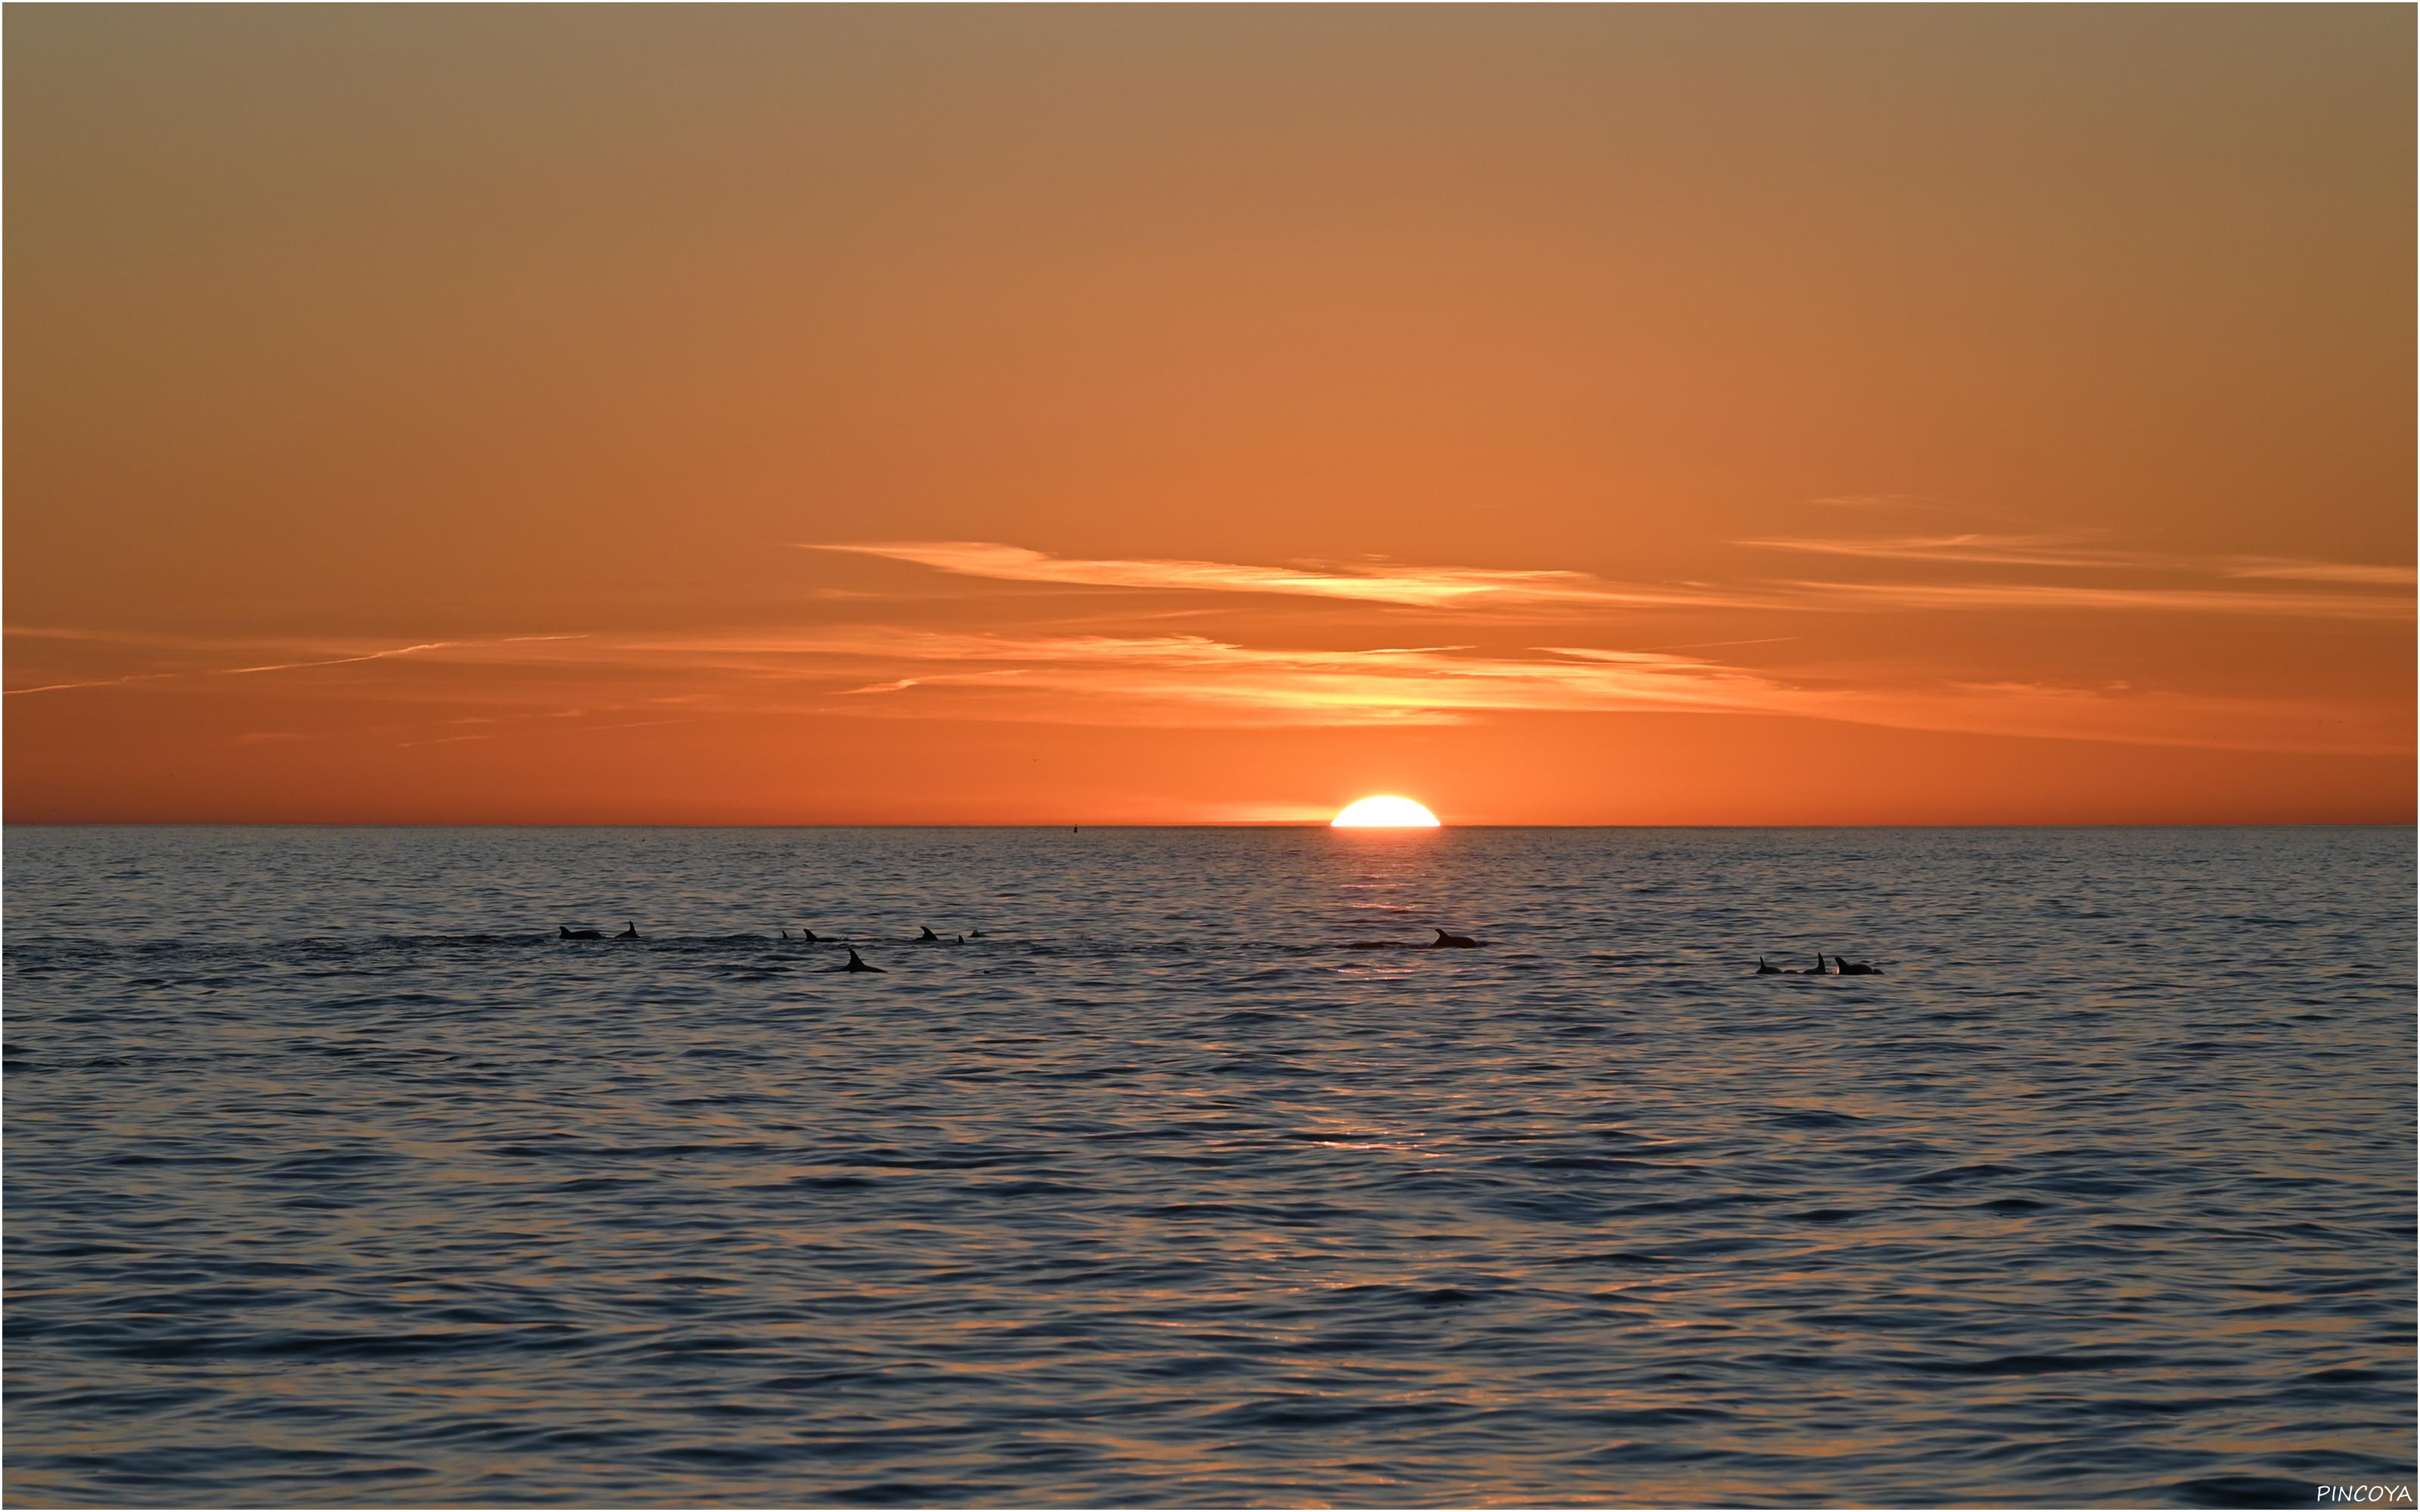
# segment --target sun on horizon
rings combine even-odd
[[[1440,822],[1426,807],[1412,799],[1392,795],[1373,795],[1349,804],[1331,820],[1331,827],[1440,827]]]

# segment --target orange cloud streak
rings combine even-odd
[[[2156,611],[2389,621],[2412,617],[2411,594],[2286,593],[2268,590],[2025,582],[1854,583],[1802,580],[1726,585],[1620,585],[1574,571],[1485,569],[1383,563],[1295,568],[1184,560],[1097,560],[1061,558],[1020,548],[978,541],[808,546],[801,548],[853,553],[922,565],[957,577],[1163,592],[1308,595],[1442,611],[1651,609],[1748,609],[1819,612],[1850,609]],[[1966,534],[1883,540],[1767,539],[1742,541],[1741,546],[1877,560],[2197,573],[2237,579],[2274,579],[2409,589],[2409,569],[2260,558],[2175,558],[2060,545],[2060,537]]]

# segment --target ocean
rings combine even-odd
[[[12,1505],[1456,1505],[1931,1504],[2312,1506],[2319,1485],[2412,1481],[2415,1458],[2414,833],[2409,829],[416,829],[9,827],[5,836],[5,1490]],[[1874,977],[1755,976],[1821,953],[1878,963]],[[880,975],[837,972],[847,947],[777,939],[807,929],[846,937]],[[1440,927],[1481,946],[1423,949]]]

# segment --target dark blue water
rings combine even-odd
[[[2414,1465],[2414,840],[2398,829],[1978,831],[12,830],[6,836],[6,1481],[15,1504],[2313,1504],[2317,1483],[2412,1478]],[[1756,955],[1800,967],[1821,949],[1885,963],[1879,978],[1755,978]],[[837,974],[838,949],[775,942],[781,926],[852,935],[883,975]],[[556,926],[628,920],[640,942],[562,943]],[[1481,949],[1412,949],[1437,924],[1477,934]],[[981,940],[908,945],[921,924]]]

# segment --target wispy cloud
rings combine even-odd
[[[1342,650],[1265,647],[1199,635],[1056,635],[950,631],[910,626],[857,625],[650,638],[599,644],[598,652],[634,663],[725,676],[723,707],[762,706],[783,687],[814,688],[848,702],[829,705],[833,713],[967,717],[967,704],[944,699],[859,698],[915,689],[923,694],[972,694],[998,707],[1002,700],[1034,703],[1046,717],[1067,723],[1200,722],[1207,710],[1264,721],[1319,724],[1450,720],[1487,711],[1743,706],[1762,684],[1755,674],[1684,656],[1629,651],[1542,651],[1524,656],[1489,656],[1459,645],[1388,646]]]
[[[1431,725],[1520,714],[1700,714],[1801,717],[1935,732],[2245,749],[2384,753],[2409,749],[2407,721],[2395,710],[2354,716],[2315,703],[2024,682],[1903,681],[1891,685],[1797,679],[1670,653],[1560,645],[1497,655],[1461,645],[1330,650],[1252,646],[1203,636],[1018,636],[861,625],[829,632],[768,632],[713,637],[686,652],[678,641],[657,641],[633,653],[675,659],[692,653],[723,671],[746,674],[722,706],[731,712],[791,706],[766,694],[768,680],[850,694],[917,687],[918,699],[850,698],[804,704],[806,711],[867,717],[1188,727]],[[887,668],[906,672],[884,683],[830,689],[834,671]]]
[[[187,672],[132,673],[112,678],[46,684],[1,689],[0,693],[8,696],[25,695],[114,687],[167,678],[198,675]]]
[[[1539,622],[1626,609],[1749,609],[1786,612],[1950,610],[2160,612],[2391,621],[2412,616],[2408,592],[2293,592],[2255,585],[2264,579],[2340,585],[2347,590],[2410,589],[2413,575],[2408,568],[2258,557],[2180,557],[2099,546],[2063,534],[1969,533],[1877,538],[1761,538],[1734,543],[1749,548],[1861,560],[2202,577],[2206,584],[2044,581],[2034,578],[1922,582],[1759,581],[1732,583],[1622,584],[1571,571],[1486,569],[1380,563],[1293,567],[1179,560],[1071,559],[994,543],[950,542],[815,545],[806,548],[879,557],[968,578],[1185,593],[1288,594],[1347,600],[1453,614],[1492,610]]]
[[[2279,592],[2240,589],[2024,582],[1882,583],[1800,581],[1791,586],[1809,596],[1811,604],[1869,611],[1904,610],[1975,611],[2133,611],[2402,623],[2413,618],[2413,604],[2408,596]]]
[[[1331,649],[1258,644],[1201,634],[993,633],[861,623],[635,636],[599,635],[541,649],[548,659],[543,680],[504,690],[459,682],[440,690],[382,687],[379,696],[452,703],[432,721],[364,731],[409,747],[444,746],[547,733],[599,733],[714,718],[799,715],[1177,727],[1435,725],[1521,715],[1665,713],[1801,717],[1921,730],[2246,749],[2398,752],[2410,749],[2408,710],[2164,693],[2108,684],[2082,688],[2043,682],[1962,682],[1904,673],[1851,677],[1765,671],[1715,659],[1723,644],[1638,650],[1564,642],[1508,651],[1450,642]],[[203,678],[356,665],[401,656],[502,656],[508,641],[436,642],[160,675]],[[1864,585],[1811,585],[1830,592],[1866,592]]]
[[[451,648],[460,643],[452,641],[433,641],[358,655],[328,658],[210,670],[207,675],[233,676],[361,663]]]
[[[2420,582],[2420,575],[2411,566],[2328,563],[2257,557],[2219,559],[2226,564],[2217,568],[2226,576],[2248,579],[2276,579],[2410,588]]]
[[[1947,534],[1867,538],[1801,537],[1747,539],[1733,544],[1750,548],[1869,560],[1953,563],[1969,564],[2102,567],[2142,564],[2143,555],[2088,548],[2065,535],[1965,532]]]
[[[1734,543],[1745,547],[1868,560],[1916,561],[1980,565],[2034,565],[2076,569],[2199,575],[2233,579],[2273,579],[2410,588],[2420,577],[2410,565],[2340,563],[2257,555],[2162,552],[2096,544],[2104,538],[2081,532],[1961,533],[1887,537],[1796,537],[1750,539]]]
[[[795,543],[801,549],[851,553],[918,564],[956,576],[989,579],[1156,591],[1300,595],[1443,610],[1508,606],[1708,607],[1739,602],[1738,598],[1690,586],[1622,585],[1565,570],[1509,570],[1370,563],[1297,567],[1242,564],[1178,559],[1083,559],[1056,557],[1024,548],[984,542],[893,542],[847,544]]]
[[[1879,562],[1939,563],[1976,568],[2031,567],[2057,570],[2062,579],[1854,582],[1797,581],[1783,586],[1821,601],[1870,609],[2148,611],[2386,621],[2412,619],[2415,573],[2410,566],[2339,563],[2260,556],[2165,553],[2110,546],[2086,533],[1961,533],[1890,537],[1801,537],[1745,539],[1739,546],[1801,554]],[[2267,580],[2337,586],[2342,592],[2283,591],[2254,585]]]
[[[997,544],[954,542],[816,547],[923,566],[954,577],[1147,590],[1164,598],[1070,623],[1000,619],[981,632],[924,623],[848,623],[422,640],[400,645],[177,642],[43,627],[20,630],[41,657],[92,657],[83,641],[123,639],[139,671],[76,679],[73,660],[17,694],[351,669],[399,659],[455,662],[461,676],[354,679],[345,694],[430,705],[424,719],[364,732],[413,746],[725,717],[800,715],[1178,726],[1437,724],[1531,714],[1691,714],[1803,717],[1924,730],[2251,749],[2401,752],[2411,748],[2409,702],[2241,698],[2040,681],[1961,679],[1907,638],[1894,663],[1845,670],[1801,647],[1778,671],[1730,651],[1805,638],[1754,634],[1621,650],[1602,645],[1620,609],[1735,608],[1820,613],[2147,611],[2408,623],[2413,614],[2409,569],[2256,556],[2164,558],[2079,533],[2004,532],[1748,542],[1779,552],[1961,569],[1899,581],[1806,580],[1624,586],[1582,573],[1394,564],[1268,566],[1177,559],[1072,559]],[[1372,632],[1357,646],[1332,648],[1348,617],[1260,614],[1253,629],[1184,634],[1168,623],[1217,595],[1276,594],[1365,605]],[[1312,646],[1277,644],[1281,624],[1316,618]],[[912,600],[890,600],[888,611],[913,620],[925,614]]]
[[[469,640],[429,641],[361,653],[240,666],[187,668],[122,674],[118,676],[38,685],[0,690],[9,696],[118,687],[132,684],[191,678],[241,676],[365,663],[442,651],[476,651],[528,642],[584,640],[582,634],[552,634]],[[7,634],[38,639],[117,642],[131,644],[180,644],[163,638],[124,636],[11,626]],[[194,649],[209,649],[209,643],[183,642]]]

